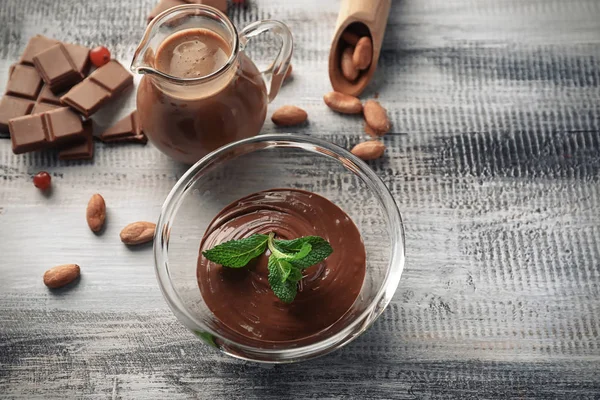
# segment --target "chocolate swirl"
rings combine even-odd
[[[314,193],[290,189],[274,189],[253,194],[237,201],[223,209],[210,224],[200,245],[200,253],[226,241],[244,238],[254,234],[275,232],[277,238],[288,239],[312,235],[321,236],[331,244],[333,252],[326,260],[305,270],[296,299],[290,304],[284,304],[273,294],[268,282],[267,253],[257,258],[245,267],[240,269],[227,268],[211,262],[200,255],[197,272],[199,286],[204,300],[217,319],[228,328],[254,341],[267,342],[295,341],[317,334],[333,324],[348,311],[361,290],[365,274],[365,248],[357,228],[345,212],[328,200]]]

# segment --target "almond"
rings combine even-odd
[[[384,152],[386,147],[382,142],[376,140],[373,140],[361,143],[360,143],[352,148],[351,153],[363,160],[373,160],[378,158],[382,156]]]
[[[387,115],[387,111],[380,104],[380,103],[374,100],[367,100],[364,105],[363,110],[364,117],[366,122],[372,130],[376,132],[379,137],[387,133],[391,129],[391,124]]]
[[[370,136],[376,138],[382,136],[380,133],[376,131],[367,124],[365,124],[364,127],[365,132]]]
[[[354,50],[352,59],[354,66],[360,70],[364,70],[368,68],[371,63],[373,54],[373,49],[372,42],[370,38],[364,35],[358,42]]]
[[[323,98],[325,103],[333,110],[341,113],[348,114],[356,114],[362,112],[362,105],[361,101],[357,98],[353,96],[338,92],[333,91],[325,94]]]
[[[106,207],[105,202],[103,198],[100,194],[94,194],[89,200],[86,212],[86,218],[88,225],[93,232],[97,232],[101,230],[104,225],[106,216]]]
[[[341,38],[347,43],[352,46],[356,46],[360,38],[359,36],[349,31],[346,31],[342,33]]]
[[[80,267],[76,264],[65,264],[63,265],[56,266],[50,269],[45,272],[43,277],[43,281],[46,286],[50,288],[58,288],[66,285],[70,283],[76,279],[80,276]]]
[[[273,123],[279,126],[291,126],[301,124],[307,120],[307,115],[306,111],[296,106],[289,105],[285,105],[280,108],[273,113],[272,118]]]
[[[130,224],[123,228],[120,234],[120,238],[122,242],[129,245],[133,245],[142,244],[153,240],[154,232],[155,234],[156,225],[155,223],[143,221],[139,221]]]
[[[341,58],[341,67],[342,75],[349,81],[355,81],[359,74],[359,71],[354,64],[352,59],[353,57],[353,52],[354,52],[352,47],[347,47],[343,52]]]

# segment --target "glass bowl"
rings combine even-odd
[[[361,334],[378,318],[390,301],[398,286],[404,264],[404,234],[400,213],[394,200],[387,188],[368,165],[347,151],[333,144],[307,136],[282,134],[270,134],[257,136],[227,145],[211,153],[196,163],[179,179],[164,203],[157,225],[154,241],[155,266],[159,285],[168,304],[178,319],[206,343],[233,357],[260,362],[279,363],[301,361],[326,354],[345,345]],[[274,188],[293,188],[313,192],[327,198],[345,211],[358,227],[364,242],[367,256],[365,279],[358,297],[350,309],[328,329],[299,342],[271,342],[260,347],[249,345],[236,333],[222,328],[203,300],[197,281],[196,273],[200,242],[209,223],[223,208],[236,200],[253,193]]]

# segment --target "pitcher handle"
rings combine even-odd
[[[241,51],[245,48],[250,39],[265,32],[271,32],[277,35],[281,38],[281,46],[275,59],[266,70],[260,72],[267,86],[269,103],[277,96],[282,84],[287,70],[290,64],[293,48],[293,38],[291,32],[287,26],[281,22],[273,20],[264,20],[255,22],[247,26],[241,31],[240,37]]]

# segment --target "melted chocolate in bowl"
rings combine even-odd
[[[253,194],[239,200],[223,209],[210,224],[201,242],[197,273],[200,290],[206,304],[220,322],[229,329],[250,339],[249,344],[260,346],[260,342],[283,342],[296,341],[319,333],[331,326],[349,310],[359,294],[365,277],[366,259],[365,248],[358,229],[345,212],[328,200],[314,193],[291,189],[274,189]],[[201,255],[202,252],[226,241],[244,238],[257,233],[267,234],[274,231],[278,239],[294,239],[301,236],[318,235],[330,242],[333,252],[326,260],[305,270],[296,299],[290,304],[282,303],[272,291],[268,282],[267,253],[250,262],[246,267],[238,269],[224,267],[209,261]]]

